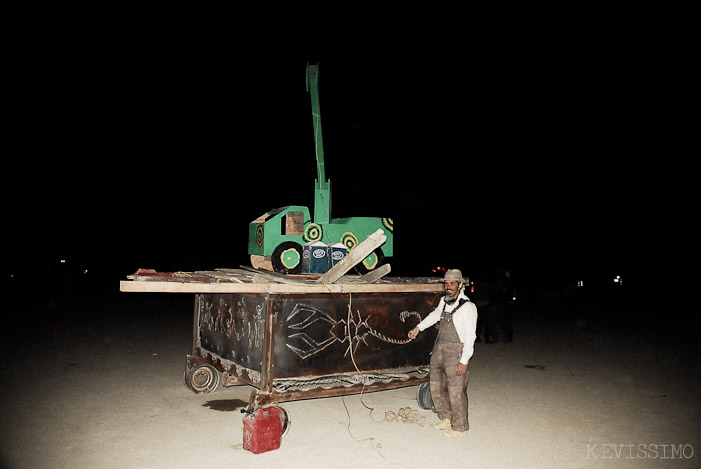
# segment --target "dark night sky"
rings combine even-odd
[[[11,264],[25,264],[50,255],[70,255],[124,276],[140,267],[181,270],[236,266],[247,261],[247,223],[271,208],[293,204],[312,205],[316,171],[309,97],[304,84],[306,63],[319,61],[322,116],[327,172],[333,183],[333,216],[392,216],[397,226],[394,264],[397,273],[420,274],[433,263],[446,263],[471,271],[502,265],[536,276],[550,270],[573,274],[593,268],[669,275],[679,266],[689,267],[697,251],[690,224],[694,217],[691,162],[679,142],[686,129],[675,89],[689,65],[662,45],[609,44],[529,46],[521,45],[490,51],[365,52],[275,54],[156,40],[127,44],[117,40],[96,44],[72,37],[59,42],[41,41],[17,55],[12,73],[11,114],[4,176],[6,216],[11,222]]]

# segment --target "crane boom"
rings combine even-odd
[[[311,96],[311,100],[315,146],[315,153],[316,157],[318,178],[315,182],[315,191],[314,222],[320,224],[328,224],[330,220],[330,205],[331,201],[330,194],[330,180],[326,180],[321,123],[319,92],[318,88],[319,66],[307,64],[306,83],[306,87]]]
[[[306,91],[310,93],[314,133],[315,155],[317,166],[313,212],[308,206],[290,205],[271,210],[249,223],[249,239],[248,252],[251,257],[252,265],[282,273],[320,272],[324,274],[346,249],[349,253],[380,229],[385,233],[384,245],[377,247],[356,266],[359,270],[371,271],[376,269],[384,263],[384,258],[393,256],[393,222],[391,218],[361,217],[331,218],[331,181],[326,179],[321,124],[319,89],[319,64],[314,65],[306,64]],[[320,261],[311,264],[312,257]]]
[[[307,90],[311,95],[311,100],[314,134],[318,174],[318,182],[325,183],[325,170],[323,148],[323,141],[321,128],[320,105],[318,87],[318,76],[319,74],[318,65],[311,65],[307,64]]]

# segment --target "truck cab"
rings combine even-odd
[[[268,211],[249,224],[249,252],[253,266],[284,273],[302,273],[303,244],[319,241],[330,244],[341,242],[349,252],[379,228],[384,230],[387,240],[382,247],[377,249],[364,260],[358,267],[362,274],[375,269],[384,263],[384,258],[393,256],[393,222],[391,218],[364,217],[356,217],[333,219],[324,226],[312,221],[309,209],[304,206],[288,206]]]

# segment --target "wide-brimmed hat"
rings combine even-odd
[[[444,278],[440,280],[441,282],[450,281],[456,281],[461,283],[465,283],[469,281],[469,280],[463,278],[461,271],[458,269],[450,269],[446,271]]]

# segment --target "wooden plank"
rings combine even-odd
[[[250,255],[251,264],[254,268],[267,270],[272,271],[273,269],[271,260],[271,256]]]
[[[318,279],[318,283],[325,284],[330,284],[335,282],[356,265],[367,257],[372,252],[386,241],[386,237],[382,229],[378,229],[377,231],[367,237],[364,241],[359,244],[352,250],[339,262]]]
[[[246,270],[239,268],[216,268],[215,267],[214,272],[219,272],[230,275],[249,276],[250,276],[250,272]]]
[[[362,276],[361,277],[361,281],[364,283],[371,284],[377,281],[386,275],[391,272],[391,264],[385,264]]]
[[[216,271],[196,271],[195,274],[207,276],[216,279],[220,280],[231,281],[239,283],[243,283],[245,282],[241,279],[246,277],[244,277],[244,272],[239,273],[229,272],[221,272],[214,270]]]
[[[348,284],[320,284],[298,285],[275,283],[202,283],[189,282],[185,283],[172,281],[135,281],[125,280],[120,282],[120,291],[125,292],[180,293],[247,293],[296,294],[315,293],[332,294],[355,293],[401,293],[424,292],[443,292],[443,286],[439,283],[387,283],[365,284],[358,283]]]
[[[166,293],[265,293],[267,284],[258,284],[256,285],[248,283],[244,284],[234,283],[186,283],[170,281],[120,281],[120,291],[125,292],[143,292]]]
[[[138,272],[130,277],[139,282],[156,282],[167,281],[185,283],[218,283],[222,280],[229,281],[228,279],[215,278],[213,276],[201,273],[189,272],[174,272],[164,273]]]
[[[296,285],[308,286],[313,284],[306,280],[293,278],[287,275],[274,272],[265,271],[246,266],[241,266],[242,269],[249,271],[261,277],[268,279],[269,281],[287,284]]]
[[[379,283],[375,284],[324,284],[301,286],[296,285],[274,284],[268,285],[267,292],[272,293],[327,293],[331,294],[342,293],[379,293],[442,292],[443,288],[442,284],[392,284]]]
[[[248,266],[241,266],[237,269],[225,268],[216,268],[215,271],[238,273],[250,277],[252,273],[258,273],[263,272],[278,277],[301,280],[317,280],[320,276],[320,274],[311,273],[291,274],[284,274],[276,272],[275,271]]]

